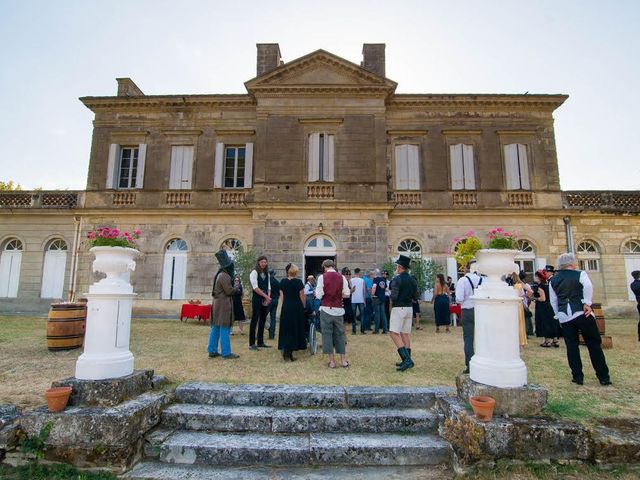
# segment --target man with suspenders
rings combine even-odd
[[[482,283],[482,278],[476,273],[470,273],[471,265],[475,263],[474,259],[464,267],[465,275],[458,280],[455,288],[456,296],[456,303],[461,304],[461,322],[463,330],[463,334],[465,361],[465,369],[462,373],[469,373],[469,363],[474,353],[474,301],[470,298],[474,293],[475,289]]]

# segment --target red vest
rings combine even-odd
[[[343,279],[342,275],[334,271],[324,272],[322,276],[323,280],[323,288],[324,294],[321,300],[321,306],[342,308],[342,297]]]

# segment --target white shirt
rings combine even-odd
[[[304,286],[304,294],[307,295],[312,295],[314,291],[313,283],[312,285],[310,282],[306,282]]]
[[[330,315],[335,316],[341,316],[345,314],[344,308],[338,307],[320,306],[319,310],[323,311]],[[315,294],[317,299],[322,299],[324,294],[323,285],[323,275],[320,275],[317,280],[317,286],[316,284]],[[348,297],[351,293],[348,283],[345,277],[341,275],[343,281],[342,292],[342,298]],[[336,270],[332,268],[328,268],[326,272],[336,272]]]
[[[455,290],[456,296],[456,303],[460,304],[462,309],[470,309],[474,308],[474,301],[470,298],[473,294],[475,288],[477,288],[480,282],[480,276],[475,273],[467,273],[457,281]],[[469,278],[473,284],[473,289],[469,280]]]
[[[253,290],[257,288],[259,288],[258,283],[258,272],[254,269],[250,274],[249,280]],[[268,295],[270,290],[270,277],[267,272],[266,274],[268,279],[268,291],[262,292],[266,295]]]
[[[353,277],[351,280],[352,287],[356,287],[352,294],[351,301],[352,299],[352,304],[361,304],[365,303],[364,288],[364,280],[360,277]]]
[[[565,323],[578,317],[584,313],[584,311],[572,312],[570,304],[567,304],[567,313],[565,316],[564,312],[559,312],[558,307],[558,298],[550,282],[549,284],[550,302],[558,320],[562,323]],[[579,281],[583,287],[583,296],[582,303],[591,306],[592,303],[593,287],[588,275],[585,271],[581,271],[580,274]]]

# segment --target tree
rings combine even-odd
[[[443,266],[431,259],[426,260],[419,255],[411,257],[411,269],[410,274],[415,276],[420,294],[427,290],[433,289],[435,285],[435,277],[438,273],[442,273],[444,270]],[[389,271],[391,279],[395,274],[396,263],[390,258],[382,265],[381,270]]]
[[[17,191],[22,190],[22,186],[19,184],[15,183],[11,180],[7,182],[0,181],[0,191]]]
[[[236,251],[234,258],[235,270],[241,279],[243,287],[244,296],[248,298],[250,297],[252,290],[249,279],[249,275],[254,268],[259,254],[254,249],[245,247],[242,244]]]

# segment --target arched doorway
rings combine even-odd
[[[41,291],[41,298],[53,298],[58,299],[63,298],[63,294],[67,254],[68,247],[65,241],[61,239],[54,239],[49,242],[45,252],[43,268]]]
[[[304,250],[304,264],[305,280],[308,275],[313,275],[317,278],[318,275],[323,273],[322,266],[322,262],[326,259],[336,260],[336,250],[335,243],[328,236],[322,235],[316,235],[307,241]]]
[[[628,300],[635,301],[635,295],[631,290],[629,286],[632,280],[631,271],[640,270],[640,239],[632,239],[624,243],[622,250],[624,257],[626,273],[625,283],[627,287]]]
[[[187,258],[188,247],[184,240],[177,238],[172,240],[167,244],[164,258],[163,275],[161,299],[185,299]]]
[[[0,257],[0,297],[11,298],[17,297],[19,283],[23,245],[20,240],[13,238],[5,242]]]

